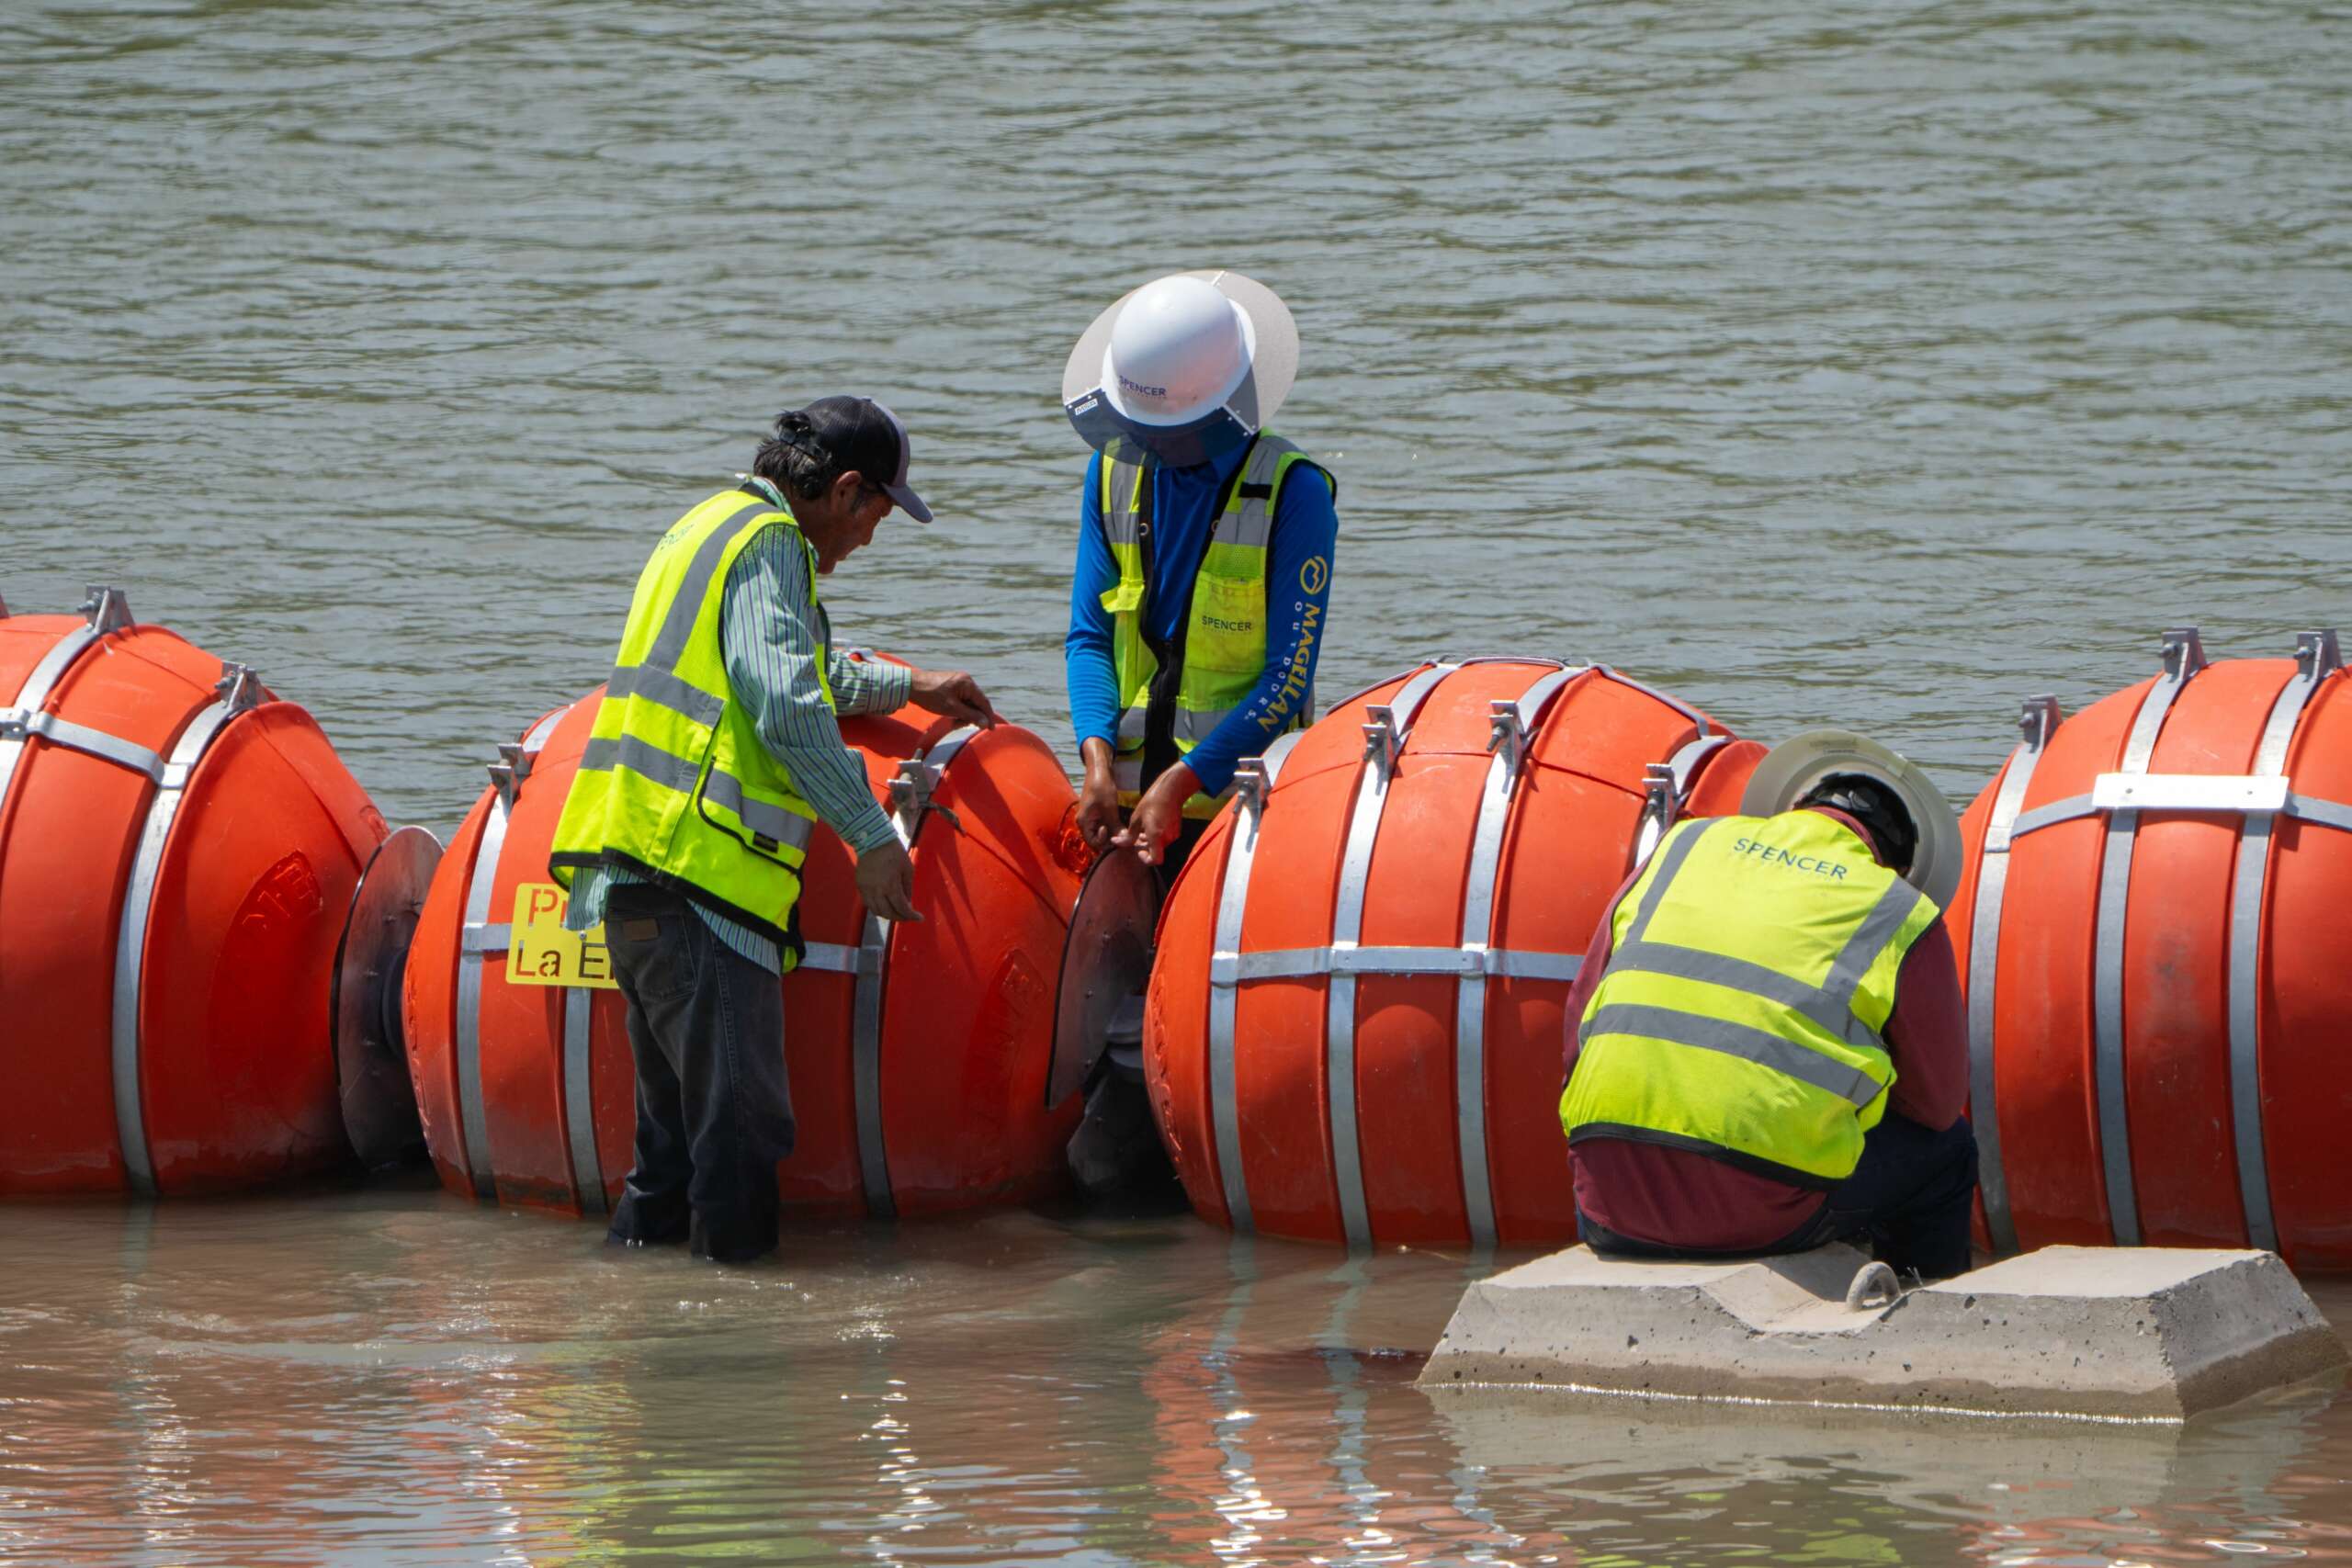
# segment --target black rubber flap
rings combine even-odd
[[[1132,1001],[1141,996],[1148,978],[1161,893],[1158,874],[1130,852],[1115,851],[1097,860],[1082,885],[1068,933],[1059,973],[1054,1050],[1046,1079],[1046,1105],[1051,1109],[1084,1087],[1125,1010],[1133,1017]]]
[[[405,964],[423,903],[443,852],[441,843],[424,828],[398,828],[379,846],[362,874],[338,949],[331,1002],[341,1110],[347,1138],[362,1165],[372,1169],[410,1162],[425,1148],[401,1023],[401,994]]]

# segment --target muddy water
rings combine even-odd
[[[1188,1220],[1084,1221],[1034,1214],[797,1237],[784,1260],[729,1270],[596,1248],[586,1230],[418,1190],[125,1210],[112,1205],[10,1211],[14,1267],[0,1290],[0,1559],[119,1563],[752,1562],[2184,1562],[2254,1555],[2352,1561],[2352,1396],[2298,1390],[2178,1429],[2062,1428],[1622,1405],[1587,1411],[1426,1397],[1411,1381],[1477,1259],[1407,1251],[1350,1260],[1311,1247],[1228,1239]],[[2352,1319],[2352,1289],[2322,1299]]]
[[[981,673],[1004,707],[1064,746],[1058,648],[1080,453],[1053,405],[1062,355],[1095,308],[1159,269],[1226,264],[1280,288],[1306,333],[1305,377],[1280,423],[1340,474],[1344,524],[1323,685],[1344,692],[1426,652],[1539,649],[1619,664],[1765,738],[1835,719],[1888,736],[1963,798],[1997,765],[2018,697],[2050,689],[2075,705],[2148,671],[2162,626],[2199,620],[2216,654],[2284,651],[2297,628],[2345,618],[2352,543],[2352,17],[2324,5],[2052,6],[2026,0],[1300,6],[951,3],[813,13],[722,0],[691,6],[12,1],[0,6],[0,593],[17,610],[66,607],[95,579],[313,708],[390,816],[447,828],[480,787],[492,744],[598,679],[647,536],[741,464],[761,421],[788,400],[855,387],[907,415],[937,528],[891,527],[831,589],[846,633]],[[2352,1406],[2304,1394],[2166,1439],[1448,1412],[1408,1384],[1469,1264],[1235,1246],[1186,1220],[1080,1224],[1035,1216],[806,1238],[780,1267],[725,1274],[599,1253],[589,1232],[407,1190],[227,1205],[0,1212],[0,1556],[29,1562],[1051,1561],[2184,1562],[2346,1551]]]

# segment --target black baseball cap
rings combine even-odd
[[[880,486],[893,502],[917,523],[929,524],[933,519],[932,512],[907,482],[910,444],[903,423],[888,407],[867,397],[834,396],[818,400],[800,411],[811,426],[811,433],[846,469],[854,469]]]

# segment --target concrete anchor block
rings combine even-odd
[[[1469,1288],[1420,1376],[1423,1388],[1554,1388],[1582,1393],[2174,1422],[2285,1383],[2343,1371],[2346,1349],[2277,1255],[2261,1251],[2051,1247],[1853,1309],[1847,1290],[1868,1259],[1837,1245],[1800,1255],[1715,1264],[1602,1259],[1582,1246],[1519,1266]]]

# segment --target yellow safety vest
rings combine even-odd
[[[786,528],[806,559],[812,606],[817,601],[817,558],[788,513],[747,491],[729,490],[695,507],[657,542],[636,587],[615,667],[560,819],[550,853],[550,874],[568,889],[577,868],[608,865],[627,868],[790,946],[786,934],[816,815],[756,732],[754,716],[730,697],[719,626],[726,579],[738,555],[765,529]],[[827,650],[820,640],[816,667],[828,705]]]
[[[1196,575],[1172,703],[1172,739],[1178,759],[1189,753],[1252,694],[1264,671],[1267,647],[1268,544],[1283,483],[1300,461],[1329,483],[1330,478],[1287,440],[1261,432],[1245,458],[1215,525]],[[1113,615],[1113,671],[1124,704],[1114,750],[1114,772],[1123,805],[1134,806],[1142,796],[1150,705],[1161,667],[1144,633],[1150,542],[1145,518],[1150,465],[1106,459],[1101,464],[1101,511],[1106,540],[1120,574],[1118,584],[1101,594],[1101,604]],[[1312,718],[1312,690],[1302,685],[1283,729],[1304,728]],[[1214,817],[1223,798],[1195,793],[1183,807],[1187,817]]]
[[[1892,1010],[1903,956],[1939,914],[1935,903],[1880,864],[1856,832],[1815,810],[1686,821],[1673,829],[1613,913],[1611,956],[1578,1024],[1579,1055],[1559,1110],[1569,1141],[1608,1136],[1690,1149],[1800,1186],[1826,1189],[1853,1173],[1866,1131],[1881,1120],[1895,1074],[1880,1034]]]

